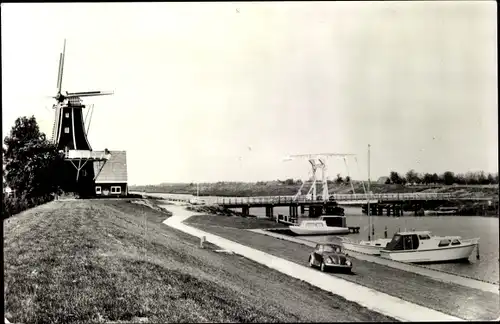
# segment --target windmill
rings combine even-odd
[[[322,183],[322,201],[328,201],[329,197],[328,185],[326,172],[327,168],[326,161],[328,157],[336,156],[338,157],[355,156],[355,154],[329,153],[321,153],[317,154],[306,154],[290,155],[284,158],[285,161],[290,161],[296,158],[306,158],[311,165],[312,171],[312,183],[310,188],[306,196],[311,196],[314,201],[317,199],[317,183],[318,179],[316,174],[318,169],[321,169],[322,173],[321,181]],[[302,184],[297,193],[294,197],[294,200],[301,196],[303,187],[305,186],[306,181],[303,181]]]
[[[109,151],[101,152],[93,152],[87,137],[93,110],[93,104],[88,111],[85,120],[83,117],[83,109],[87,107],[82,103],[81,97],[88,97],[110,95],[114,92],[91,91],[81,92],[67,92],[63,93],[62,88],[66,43],[64,39],[64,44],[63,51],[60,55],[57,84],[57,93],[53,98],[57,100],[53,107],[55,114],[52,136],[52,140],[59,151],[64,151],[66,161],[72,165],[76,171],[76,185],[76,189],[80,191],[81,187],[87,185],[92,185],[92,180],[95,180],[93,162],[98,162],[102,161],[102,167],[109,158]],[[89,111],[91,112],[90,117],[87,121]],[[87,129],[84,127],[87,122]]]
[[[73,150],[85,150],[90,151],[92,150],[87,137],[89,131],[85,127],[83,116],[83,110],[86,106],[82,102],[81,98],[86,97],[110,95],[114,92],[91,91],[81,92],[65,92],[63,95],[62,86],[65,56],[66,39],[64,43],[63,51],[60,55],[57,84],[57,94],[53,98],[57,100],[53,107],[55,110],[55,117],[52,138],[57,145],[58,149],[66,151]],[[87,123],[88,127],[90,124],[91,116]]]

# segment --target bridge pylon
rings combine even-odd
[[[321,153],[317,154],[304,154],[290,155],[284,159],[288,161],[298,158],[306,158],[311,165],[312,169],[312,184],[307,194],[313,201],[317,201],[317,170],[321,169],[322,196],[322,200],[326,203],[329,199],[329,193],[327,175],[327,165],[326,161],[328,157],[338,157],[357,156],[354,154],[332,153]],[[302,190],[305,185],[307,180],[302,182],[302,184],[295,196],[293,196],[293,199],[296,200],[302,195]]]

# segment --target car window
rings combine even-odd
[[[326,245],[324,251],[327,252],[338,252],[335,250],[337,249],[332,246]]]

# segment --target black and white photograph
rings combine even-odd
[[[4,323],[68,323],[425,322],[500,321],[499,175],[497,2],[493,1],[321,1],[1,3],[3,218],[3,251]]]

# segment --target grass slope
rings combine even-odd
[[[392,319],[379,314],[239,256],[214,252],[217,247],[208,244],[206,249],[199,249],[197,239],[172,229],[161,223],[168,215],[156,210],[122,200],[79,200],[75,201],[56,201],[27,211],[4,221],[4,314],[12,322],[44,322],[56,323],[138,321],[144,317],[150,322],[266,322],[289,321],[392,321]]]

